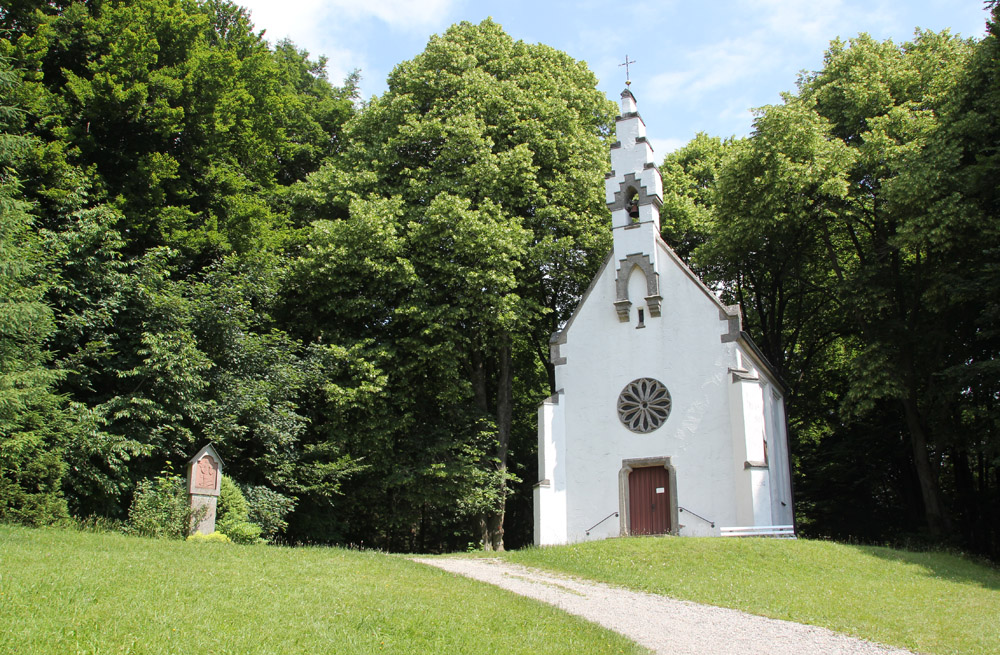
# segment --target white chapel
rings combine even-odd
[[[566,325],[550,341],[557,392],[540,405],[538,435],[539,481],[534,488],[534,541],[539,546],[638,534],[707,536],[774,533],[779,525],[787,536],[794,519],[782,384],[741,326],[739,307],[723,305],[661,238],[659,216],[663,186],[633,94],[625,88],[611,156],[612,171],[606,175],[606,200],[612,216],[613,248]]]

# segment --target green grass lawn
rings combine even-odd
[[[0,653],[117,654],[203,653],[220,654],[485,653],[522,654],[603,653],[646,653],[627,639],[542,604],[394,556],[324,548],[286,548],[181,542],[59,530],[38,530],[0,526]]]
[[[1000,654],[1000,570],[958,556],[940,553],[920,553],[806,540],[663,538],[613,539],[567,546],[526,549],[503,554],[507,560],[645,591],[819,626],[924,653]]]

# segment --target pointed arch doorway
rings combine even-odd
[[[675,471],[668,457],[623,460],[619,476],[620,512],[620,526],[622,535],[643,535],[676,534],[678,529],[677,515],[676,482]]]

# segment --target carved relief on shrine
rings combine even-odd
[[[206,455],[197,462],[196,467],[196,471],[195,486],[200,488],[213,489],[217,486],[218,466],[214,459],[210,456]]]
[[[203,447],[189,463],[188,469],[189,493],[201,495],[218,496],[221,488],[221,480],[223,463],[214,448],[210,444]]]

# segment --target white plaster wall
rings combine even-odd
[[[744,437],[746,441],[746,459],[753,462],[765,462],[765,442],[766,434],[764,404],[764,388],[759,380],[747,380],[740,383],[744,388],[743,400],[744,404]]]
[[[542,545],[566,543],[567,539],[566,526],[566,494],[565,435],[564,406],[561,402],[561,394],[557,393],[539,406],[538,413],[539,424],[538,439],[538,466],[540,481],[533,490],[534,502],[534,545]]]
[[[605,178],[606,203],[613,203],[615,200],[615,193],[620,190],[621,179],[618,177],[611,177],[609,178]],[[616,218],[613,214],[613,224],[616,228],[621,222],[621,218]],[[612,156],[612,167],[614,164],[614,159]],[[619,149],[614,149],[612,153],[616,152]],[[616,170],[613,167],[612,170]]]
[[[655,168],[655,156],[651,145],[645,140],[646,130],[643,121],[638,116],[616,121],[616,137],[621,146],[611,150],[611,165],[615,175],[605,179],[606,203],[615,202],[615,194],[621,190],[622,181],[628,173],[632,173],[650,196],[656,196],[662,200],[663,192],[661,176]],[[639,206],[639,222],[652,222],[659,233],[659,208],[651,204]],[[612,213],[612,226],[617,228],[629,225],[632,221],[625,210],[618,210]],[[626,103],[623,98],[623,111]]]
[[[611,160],[612,168],[617,177],[606,179],[606,192],[610,192],[611,197],[606,198],[607,202],[613,202],[613,194],[620,189],[620,179],[631,171],[645,186],[648,193],[662,196],[662,181],[653,169],[644,167],[648,163],[654,163],[654,152],[648,141],[636,142],[636,138],[645,138],[645,128],[640,118],[636,117],[616,122],[616,136],[621,145],[611,150]]]
[[[768,414],[771,418],[769,428],[769,466],[772,483],[772,521],[778,525],[790,525],[794,522],[788,450],[783,397],[772,389],[769,407],[767,408]]]
[[[654,223],[646,222],[626,228],[618,228],[614,230],[614,255],[615,269],[620,268],[621,261],[631,254],[640,253],[648,255],[655,270],[659,269],[659,259],[662,254],[658,249],[654,249],[649,247],[655,240],[658,229]],[[634,304],[643,299],[647,294],[644,286],[641,295],[633,296],[630,292],[630,298]]]
[[[720,341],[729,326],[720,317],[719,305],[699,287],[657,242],[663,316],[652,318],[646,308],[645,329],[636,329],[636,308],[645,306],[634,279],[629,282],[633,304],[630,323],[619,322],[615,309],[615,266],[606,266],[588,298],[565,331],[566,342],[559,351],[568,362],[556,368],[557,388],[565,392],[560,402],[564,407],[565,425],[567,537],[569,542],[620,535],[620,525],[615,519],[607,520],[586,536],[585,531],[619,507],[618,474],[623,460],[648,457],[670,457],[676,472],[677,504],[722,525],[735,525],[733,451],[730,434],[729,369],[735,365],[735,344]],[[653,377],[663,382],[671,393],[673,406],[665,425],[645,435],[630,432],[617,418],[617,398],[626,384],[639,377]],[[678,515],[684,535],[713,535],[718,531],[685,511]]]
[[[771,517],[771,499],[769,485],[769,471],[766,469],[750,469],[750,475],[751,489],[753,500],[753,522],[749,525],[762,526],[768,526],[773,524]]]
[[[724,522],[722,526],[742,526],[753,525],[753,498],[750,492],[751,486],[750,472],[745,469],[744,462],[748,461],[747,444],[745,429],[747,404],[744,397],[748,392],[748,382],[736,379],[730,373],[730,428],[732,432],[732,458],[730,466],[734,481],[733,494],[734,518],[733,522]],[[739,352],[737,347],[737,360],[739,360]],[[742,370],[742,364],[736,367]]]
[[[621,110],[621,115],[625,115],[637,111],[636,101],[630,92],[623,92],[622,95],[620,104]]]
[[[643,121],[637,117],[616,121],[616,139],[623,147],[614,149],[611,154],[613,170],[620,174],[631,171],[641,171],[646,160],[642,155],[647,151],[643,149],[633,151],[626,146],[634,143],[639,138],[647,137]]]
[[[771,395],[768,386],[738,347],[737,350],[745,378],[734,381],[733,410],[734,457],[733,468],[737,481],[736,498],[738,523],[732,524],[738,526],[771,525],[771,484],[769,467],[753,466],[763,464],[766,458],[764,443],[767,436],[767,413],[765,409],[765,397]]]

